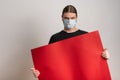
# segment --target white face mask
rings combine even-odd
[[[73,19],[63,19],[63,23],[65,28],[68,29],[70,29],[76,26],[77,21]]]

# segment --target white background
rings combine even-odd
[[[77,8],[78,12],[78,20],[77,27],[80,29],[85,30],[91,32],[89,31],[99,30],[101,35],[102,40],[104,47],[108,48],[108,49],[110,53],[111,57],[108,61],[111,74],[112,78],[112,80],[120,80],[120,57],[119,59],[120,53],[120,34],[119,28],[120,26],[120,0],[0,0],[0,80],[36,80],[30,70],[31,67],[33,67],[32,59],[30,50],[33,48],[48,44],[51,35],[62,30],[63,26],[61,18],[62,11],[65,6],[69,4],[73,5]]]

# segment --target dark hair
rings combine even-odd
[[[67,5],[63,10],[62,15],[63,18],[64,13],[68,12],[75,13],[77,17],[77,11],[75,7],[71,5]]]

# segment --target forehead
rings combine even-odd
[[[67,18],[76,17],[76,13],[67,12],[63,14],[63,17],[69,17]]]

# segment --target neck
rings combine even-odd
[[[74,27],[70,29],[65,29],[64,27],[64,30],[65,32],[70,33],[76,32],[78,29],[75,27]]]

